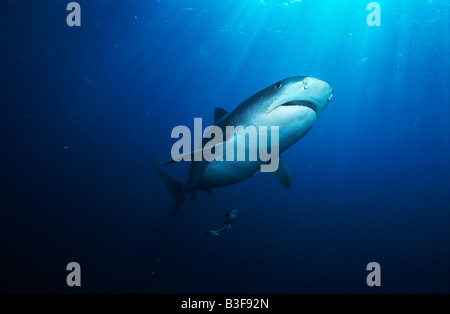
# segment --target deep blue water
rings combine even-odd
[[[366,22],[368,0],[225,1],[81,1],[81,27],[66,26],[66,1],[10,1],[0,3],[0,103],[1,212],[0,225],[0,292],[265,293],[319,293],[323,292],[364,293],[450,293],[449,148],[449,0],[378,1],[381,7],[381,27],[369,27]],[[313,75],[334,85],[334,98],[310,132],[282,155],[293,175],[292,189],[287,190],[269,175],[259,174],[241,184],[214,190],[212,197],[202,192],[175,219],[169,218],[175,201],[145,157],[149,156],[160,163],[170,159],[171,129],[177,125],[192,126],[194,116],[212,125],[215,106],[231,110],[246,98],[278,80],[295,75]],[[216,238],[205,238],[203,229],[219,227],[225,213],[235,206],[240,212],[232,227]],[[66,264],[75,261],[82,266],[82,287],[66,287]],[[381,287],[366,286],[366,264],[375,261],[381,265]],[[186,162],[165,167],[170,174],[185,182],[190,164]]]

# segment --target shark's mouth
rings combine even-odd
[[[299,100],[297,101],[293,101],[282,104],[280,107],[283,106],[300,106],[309,108],[315,112],[317,113],[317,106],[312,102],[304,100]]]

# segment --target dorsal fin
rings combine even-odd
[[[214,113],[214,122],[217,123],[217,121],[218,121],[224,116],[228,114],[228,110],[227,112],[225,109],[218,107],[216,107]]]

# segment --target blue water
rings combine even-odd
[[[66,1],[7,1],[0,3],[0,103],[1,208],[0,229],[0,292],[276,293],[418,293],[450,293],[449,148],[449,0],[381,1],[381,27],[369,27],[366,22],[368,1],[301,0],[195,1],[81,1],[81,27],[67,27]],[[170,159],[171,129],[178,125],[192,126],[194,117],[202,117],[205,124],[212,124],[215,106],[231,110],[246,98],[278,80],[296,75],[311,75],[325,80],[334,86],[334,98],[310,132],[283,155],[293,177],[292,189],[287,190],[269,175],[260,174],[240,184],[213,190],[213,197],[201,192],[175,219],[169,218],[175,201],[145,157],[149,156],[161,163]],[[220,227],[225,213],[235,206],[240,211],[231,229],[214,238],[205,238],[204,229]],[[82,287],[66,286],[66,264],[78,261],[82,270]],[[367,287],[367,263],[378,262],[381,267],[381,287]],[[186,162],[165,167],[170,174],[185,182],[190,164]]]

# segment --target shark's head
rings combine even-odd
[[[261,92],[265,94],[263,97],[268,101],[264,105],[266,114],[270,115],[273,113],[280,113],[294,117],[298,115],[302,115],[306,112],[311,111],[318,117],[319,117],[333,97],[333,89],[331,85],[326,82],[313,77],[296,76],[282,80],[270,86]]]
[[[244,101],[237,109],[237,114],[241,121],[246,121],[248,125],[273,127],[278,125],[279,131],[280,147],[281,151],[285,149],[303,137],[311,128],[333,97],[333,87],[328,83],[313,77],[301,76],[297,76],[282,80],[271,85]]]

